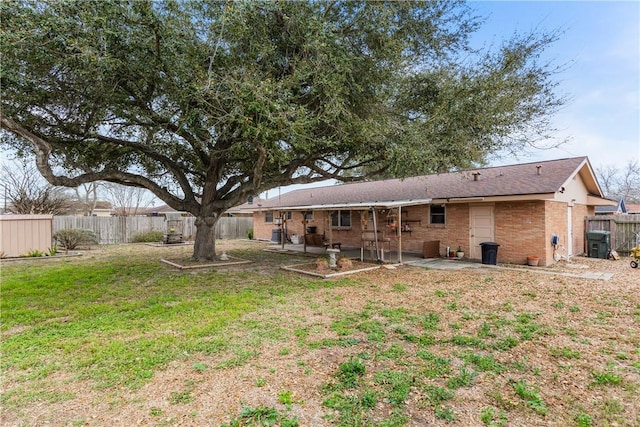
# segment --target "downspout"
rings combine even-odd
[[[399,205],[398,210],[398,223],[396,229],[396,231],[398,239],[398,264],[402,264],[403,260],[402,259],[402,221],[401,212],[401,208]]]

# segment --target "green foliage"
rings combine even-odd
[[[532,409],[539,414],[543,415],[547,413],[548,409],[546,405],[540,396],[538,390],[530,386],[524,379],[517,382],[513,381],[511,383],[516,393],[519,397],[525,401],[526,405]]]
[[[339,368],[339,371],[337,376],[341,383],[345,388],[352,388],[356,387],[359,378],[363,376],[366,369],[364,364],[358,359],[353,358],[347,362],[342,363]]]
[[[162,240],[164,236],[161,231],[148,230],[150,231],[141,232],[134,235],[131,239],[131,243],[150,243],[163,241]]]
[[[89,246],[98,244],[99,240],[95,232],[91,230],[81,229],[64,229],[56,232],[53,236],[55,241],[67,250],[73,250],[83,246]]]
[[[229,423],[222,424],[221,427],[261,426],[266,427],[278,425],[281,427],[298,427],[299,424],[295,416],[290,417],[279,413],[274,407],[259,407],[253,408],[244,406],[238,416],[233,418]]]
[[[41,257],[45,256],[45,252],[36,249],[32,249],[27,252],[27,254],[23,256],[26,257]]]

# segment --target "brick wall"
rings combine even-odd
[[[563,202],[546,201],[496,202],[494,206],[495,224],[495,242],[501,245],[498,250],[498,261],[520,264],[526,264],[528,256],[539,256],[541,265],[549,265],[553,263],[553,247],[551,243],[551,235],[558,235],[562,244],[567,246],[567,204]],[[422,253],[424,242],[438,240],[440,244],[440,254],[444,257],[447,245],[454,250],[460,245],[468,257],[470,253],[469,242],[469,204],[452,204],[446,204],[446,224],[429,224],[429,206],[414,206],[403,208],[402,219],[410,226],[411,232],[402,232],[402,248],[404,252]],[[352,228],[332,231],[333,242],[341,242],[344,247],[360,247],[363,228],[360,211],[352,211]],[[572,246],[574,255],[584,253],[584,217],[594,210],[582,205],[574,205],[572,213],[573,237]],[[278,227],[272,223],[265,223],[265,212],[255,212],[254,217],[254,236],[260,239],[271,239],[272,229]],[[307,226],[317,226],[317,233],[329,237],[328,211],[315,211],[313,220]],[[304,234],[303,212],[292,212],[292,219],[287,222],[288,235]],[[378,215],[378,230],[383,230],[386,237],[394,237],[395,232],[387,227],[387,212]],[[397,239],[393,239],[391,245],[392,250],[397,250]],[[373,224],[369,219],[365,230],[373,230]]]

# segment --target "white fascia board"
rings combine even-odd
[[[301,206],[274,206],[267,208],[263,208],[263,210],[296,211],[312,211],[327,210],[350,209],[356,210],[357,209],[380,208],[392,208],[416,205],[430,204],[432,199],[418,199],[416,200],[392,201],[360,202],[339,203],[333,204],[324,204]]]

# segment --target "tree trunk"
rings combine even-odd
[[[215,246],[215,230],[218,218],[213,216],[206,217],[197,217],[195,223],[196,229],[196,233],[194,245],[194,252],[192,258],[193,260],[202,261],[210,261],[216,259]]]

